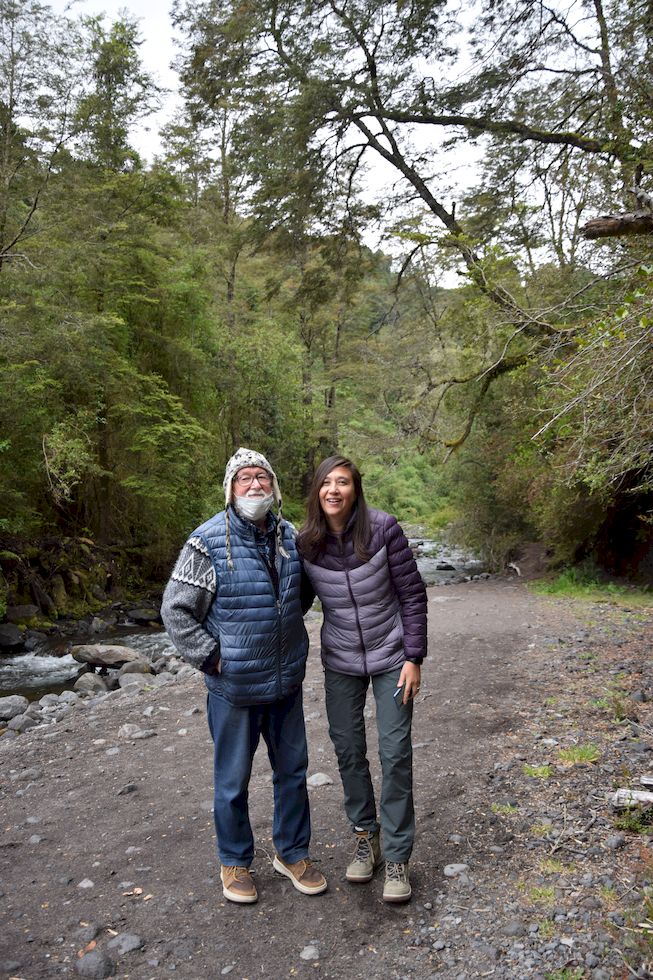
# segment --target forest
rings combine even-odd
[[[269,456],[280,478],[286,515],[301,523],[304,495],[316,461],[338,450],[361,466],[369,502],[479,550],[493,568],[501,568],[523,541],[541,540],[560,567],[586,561],[619,576],[653,580],[653,253],[653,7],[649,0],[551,0],[174,0],[182,106],[162,134],[162,152],[144,162],[131,139],[165,98],[140,59],[141,29],[135,20],[61,15],[34,0],[0,0],[0,549],[0,607],[5,603],[10,570],[52,542],[107,550],[133,580],[164,578],[187,532],[221,506],[224,464],[238,445],[253,446]]]

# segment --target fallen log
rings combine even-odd
[[[633,790],[622,788],[616,791],[612,798],[612,804],[614,808],[621,809],[637,805],[653,805],[653,792],[645,791]]]

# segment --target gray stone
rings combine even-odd
[[[163,670],[154,676],[154,680],[157,685],[162,685],[168,683],[175,679],[175,675],[170,672],[171,671]]]
[[[0,649],[11,650],[17,650],[22,648],[24,644],[23,636],[19,628],[12,624],[0,624]]]
[[[10,720],[16,716],[23,714],[29,706],[29,702],[27,698],[19,695],[12,695],[0,698],[0,721]]]
[[[142,731],[141,727],[136,724],[127,723],[120,726],[117,733],[119,738],[132,739]]]
[[[155,675],[149,676],[137,673],[128,673],[121,675],[118,679],[119,687],[124,690],[127,689],[141,689],[152,684]]]
[[[144,624],[161,622],[159,611],[153,607],[140,607],[132,609],[126,611],[126,614],[129,619],[136,623]]]
[[[119,727],[118,732],[119,737],[130,740],[137,740],[149,738],[154,736],[158,733],[154,730],[141,729],[139,725],[127,723]]]
[[[454,863],[444,866],[443,872],[446,877],[453,878],[463,874],[469,870],[469,865],[462,863]]]
[[[307,785],[311,787],[318,787],[333,784],[333,780],[325,773],[318,772],[310,776],[307,780]]]
[[[144,946],[144,940],[138,935],[127,933],[123,933],[111,939],[107,944],[108,948],[116,951],[120,956],[130,952],[140,949]]]
[[[123,665],[119,670],[119,674],[120,676],[131,673],[138,674],[152,674],[153,672],[149,663],[143,660],[131,661]]]
[[[38,704],[43,708],[50,707],[56,705],[60,703],[59,695],[52,693],[48,693],[39,698]]]
[[[24,640],[24,646],[27,651],[31,652],[36,650],[47,642],[47,635],[37,630],[28,630],[25,635]]]
[[[315,960],[319,960],[319,951],[317,947],[313,945],[306,945],[300,953],[300,959],[307,961]]]
[[[92,694],[106,693],[108,690],[105,680],[100,675],[88,672],[84,673],[75,681],[74,686],[75,691],[82,693],[94,693]]]
[[[117,795],[127,795],[134,792],[138,791],[138,786],[134,783],[127,783],[119,790]]]
[[[75,704],[79,702],[79,696],[73,691],[66,690],[61,693],[59,697],[60,701],[70,705]]]
[[[73,658],[77,661],[95,666],[114,667],[119,667],[128,662],[141,661],[142,657],[137,651],[125,646],[101,644],[75,645],[71,651]]]
[[[38,725],[38,720],[26,714],[14,716],[7,724],[8,730],[22,733]]]
[[[78,928],[75,933],[75,936],[80,943],[87,944],[96,938],[100,931],[100,927],[94,923],[89,923],[87,926]]]
[[[621,848],[625,846],[626,840],[624,834],[617,834],[607,838],[605,842],[605,847],[611,850],[616,850]]]
[[[12,782],[21,781],[35,781],[41,778],[43,774],[42,771],[32,767],[11,774],[10,778]]]
[[[114,976],[115,968],[113,961],[106,954],[96,950],[92,950],[76,961],[75,968],[78,975],[85,978],[95,978],[95,980],[102,980],[107,977]]]
[[[526,931],[524,923],[519,920],[511,920],[504,926],[500,930],[503,935],[508,936],[522,936]]]

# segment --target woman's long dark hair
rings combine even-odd
[[[331,471],[339,467],[347,468],[352,476],[356,497],[354,507],[352,528],[354,551],[363,562],[369,560],[370,556],[368,549],[371,533],[369,514],[363,491],[361,474],[355,464],[347,458],[339,455],[333,455],[324,460],[315,470],[307,501],[307,518],[298,535],[298,547],[303,556],[312,561],[324,550],[326,533],[330,530],[320,504],[319,493],[326,478]]]

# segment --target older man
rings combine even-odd
[[[202,671],[208,690],[207,709],[209,726],[214,744],[214,815],[224,897],[236,903],[254,903],[259,896],[249,870],[254,854],[254,840],[248,812],[248,790],[253,758],[261,735],[265,741],[273,773],[274,799],[273,839],[276,852],[272,866],[305,895],[319,894],[327,888],[326,880],[309,859],[310,817],[306,783],[307,751],[301,688],[309,645],[302,614],[310,607],[314,594],[301,566],[291,526],[281,517],[281,497],[276,476],[265,456],[241,447],[228,462],[224,479],[226,507],[195,530],[184,545],[164,594],[161,617],[181,657]]]

